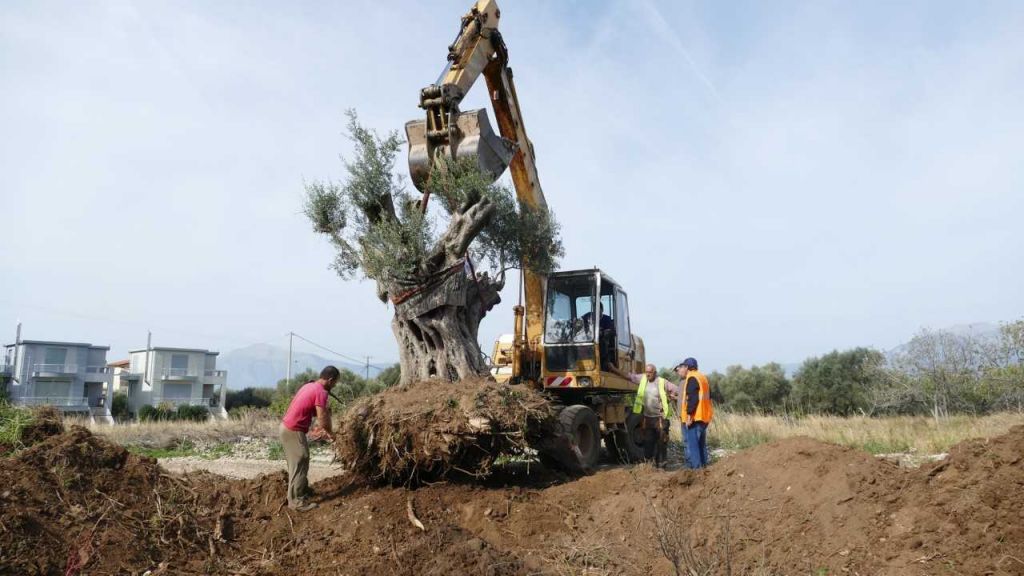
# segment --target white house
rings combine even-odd
[[[205,406],[214,417],[227,418],[224,402],[226,395],[226,371],[216,369],[217,352],[200,349],[154,347],[129,352],[128,369],[119,373],[121,388],[126,384],[130,410],[135,414],[143,405],[176,407],[182,405]]]
[[[113,422],[110,411],[112,395],[107,393],[110,387],[111,377],[106,361],[107,346],[95,346],[88,343],[24,340],[5,346],[3,362],[0,366],[0,379],[6,387],[8,396],[13,404],[24,406],[51,405],[64,412],[80,413],[104,422]]]

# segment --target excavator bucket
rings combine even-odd
[[[423,191],[434,160],[440,153],[456,159],[470,158],[475,160],[483,172],[491,175],[496,180],[507,168],[515,152],[515,144],[495,133],[491,126],[485,108],[461,113],[457,117],[452,131],[438,134],[428,134],[426,120],[416,120],[406,123],[406,131],[409,148],[409,168],[411,179],[418,190]]]

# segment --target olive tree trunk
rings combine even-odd
[[[488,367],[482,356],[478,340],[478,328],[481,320],[500,300],[499,294],[505,278],[493,278],[485,272],[477,274],[467,253],[470,244],[493,215],[494,207],[487,198],[478,198],[452,214],[447,230],[420,264],[417,273],[411,279],[400,283],[377,280],[378,295],[385,301],[391,300],[395,308],[392,329],[398,345],[401,370],[400,386],[427,379],[440,379],[451,381],[488,375]]]

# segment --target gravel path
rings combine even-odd
[[[159,464],[168,471],[174,473],[183,473],[202,470],[232,478],[253,478],[262,474],[273,473],[286,470],[284,460],[262,460],[230,457],[215,459],[207,459],[196,457],[159,458]],[[329,459],[325,457],[318,457],[314,455],[311,459],[309,474],[309,479],[311,483],[333,476],[344,473],[337,464],[330,464]]]

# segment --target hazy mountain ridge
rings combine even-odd
[[[250,387],[274,387],[278,381],[286,377],[288,352],[287,348],[266,344],[256,344],[223,353],[218,357],[218,369],[228,370],[227,381],[230,389],[239,389]],[[361,376],[366,376],[366,364],[358,364],[339,358],[302,351],[293,350],[293,364],[292,373],[296,374],[308,368],[318,370],[327,365],[333,365],[341,369],[347,369]],[[375,366],[385,367],[390,366],[393,362],[375,363],[368,368],[370,377],[376,376],[381,370]]]

